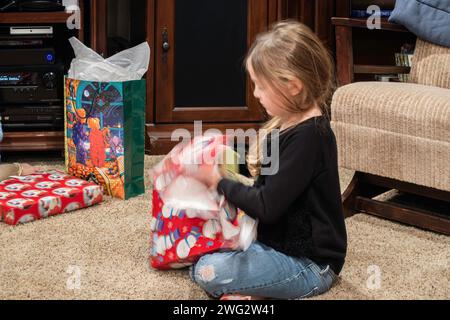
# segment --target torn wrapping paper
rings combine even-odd
[[[177,145],[153,170],[154,189],[153,194],[152,228],[153,234],[150,259],[152,267],[158,269],[169,269],[185,267],[194,263],[203,255],[223,249],[237,249],[246,250],[256,238],[257,221],[247,216],[242,210],[235,207],[216,191],[209,188],[194,178],[190,177],[190,173],[195,172],[201,165],[208,164],[227,166],[228,171],[236,171],[238,156],[228,145],[227,136],[203,136],[194,138],[192,142],[186,145]]]

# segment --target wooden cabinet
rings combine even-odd
[[[252,127],[257,127],[265,119],[261,109],[253,95],[250,80],[245,74],[244,59],[249,47],[257,34],[267,29],[269,22],[269,10],[270,0],[203,0],[197,1],[166,0],[157,2],[153,27],[150,32],[154,35],[154,107],[153,120],[148,126],[150,153],[164,153],[174,145],[170,138],[173,130],[180,128],[192,129],[191,126],[194,121],[203,121],[204,129],[215,128],[224,131],[233,127],[246,129]]]
[[[146,118],[148,139],[147,144],[147,152],[154,154],[167,152],[174,144],[170,139],[173,130],[183,128],[191,130],[194,121],[203,121],[205,128],[212,127],[219,129],[257,127],[264,119],[264,114],[252,94],[252,90],[243,63],[247,51],[257,34],[266,29],[269,23],[276,20],[277,14],[268,14],[276,0],[198,0],[194,1],[176,0],[143,0],[141,6],[131,6],[134,1],[120,0],[94,0],[92,4],[95,12],[108,12],[106,19],[97,15],[93,20],[93,28],[96,33],[93,38],[94,49],[110,56],[111,52],[111,21],[115,20],[115,24],[122,23],[125,29],[134,29],[134,33],[141,33],[144,29],[148,41],[151,47],[151,65],[146,77],[148,86]],[[135,24],[135,16],[139,22],[144,13],[145,24]],[[134,17],[130,23],[125,12]],[[123,17],[121,22],[116,19],[121,13]],[[129,46],[136,44],[130,41]]]
[[[147,84],[147,107],[146,112],[147,134],[147,152],[155,154],[166,153],[175,143],[169,140],[173,131],[180,128],[192,130],[194,120],[203,120],[203,129],[246,129],[258,127],[265,118],[261,108],[253,97],[250,82],[244,71],[243,60],[248,49],[257,34],[276,21],[285,18],[298,19],[311,27],[330,48],[334,50],[334,35],[330,20],[335,10],[335,0],[80,0],[82,29],[71,32],[102,55],[106,57],[145,41],[149,43],[152,51],[149,71],[146,76]],[[63,132],[17,133],[6,133],[4,142],[0,147],[2,151],[63,149]],[[51,24],[63,25],[70,15],[59,11],[58,13],[22,13],[0,14],[0,23]],[[67,43],[67,54],[72,51]],[[65,61],[70,64],[70,57]]]
[[[213,128],[221,130],[257,128],[266,119],[257,101],[253,97],[251,83],[245,72],[243,63],[246,54],[256,35],[267,29],[270,24],[282,18],[291,18],[298,19],[309,25],[330,48],[334,48],[334,37],[330,19],[334,14],[334,0],[184,0],[91,0],[91,15],[92,47],[98,52],[108,56],[115,53],[115,49],[124,49],[147,39],[151,49],[151,62],[149,71],[146,76],[147,82],[147,108],[146,112],[147,134],[147,152],[153,154],[162,154],[168,152],[176,142],[171,141],[171,135],[174,130],[183,128],[192,131],[194,121],[202,121],[204,130]],[[122,35],[118,36],[117,29]]]
[[[246,53],[256,35],[267,28],[268,18],[268,0],[230,0],[198,1],[164,0],[157,6],[154,32],[155,36],[154,58],[156,63],[155,70],[155,123],[189,122],[200,120],[207,122],[258,121],[264,120],[259,107],[252,95],[249,79],[246,77],[243,62]]]
[[[72,36],[76,36],[82,40],[84,39],[84,19],[81,18],[81,28],[71,30],[66,27],[67,21],[72,19],[74,13],[58,12],[42,12],[38,13],[28,12],[12,12],[8,13],[0,13],[0,26],[22,25],[29,26],[52,26],[54,29],[54,47],[56,54],[58,63],[64,64],[66,71],[73,56],[70,45],[67,40]],[[62,150],[64,147],[64,132],[55,130],[51,131],[32,131],[23,129],[14,129],[14,131],[10,130],[4,132],[4,136],[3,140],[0,144],[0,152],[35,151]],[[83,2],[80,2],[81,17],[84,11]],[[60,86],[64,86],[61,78]],[[60,106],[64,103],[61,99]],[[20,108],[21,104],[16,106]]]
[[[367,19],[351,17],[352,0],[336,0],[336,12],[338,16],[332,18],[332,22],[335,27],[336,37],[336,60],[338,81],[340,85],[345,85],[357,81],[375,81],[374,74],[406,74],[410,72],[410,67],[396,66],[395,53],[399,52],[403,44],[407,43],[413,45],[417,37],[400,25],[390,22],[385,18],[381,19],[380,28],[374,29],[369,29],[367,25]]]

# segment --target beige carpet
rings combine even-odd
[[[161,272],[150,269],[148,262],[151,198],[148,194],[126,202],[109,199],[99,206],[85,210],[48,219],[15,228],[0,224],[0,299],[183,299],[208,299],[202,290],[191,283],[186,271]],[[349,251],[346,265],[337,286],[327,294],[315,299],[450,299],[450,238],[364,215],[359,215],[347,220],[349,239]],[[351,177],[351,172],[341,171],[343,189]],[[145,166],[149,169],[159,158],[147,157]],[[50,167],[62,168],[60,162],[53,162]]]

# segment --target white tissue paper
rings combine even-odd
[[[155,188],[164,204],[167,212],[166,218],[171,216],[171,210],[185,210],[188,218],[199,218],[205,220],[204,235],[210,238],[215,238],[217,233],[222,233],[224,239],[233,242],[236,249],[247,250],[257,237],[257,221],[253,219],[227,201],[224,196],[219,194],[216,190],[211,189],[191,176],[204,164],[213,164],[217,167],[226,152],[233,153],[234,151],[227,146],[227,137],[219,136],[196,136],[189,144],[179,144],[158,164],[151,170]],[[237,224],[233,223],[237,218]]]
[[[69,40],[74,50],[75,56],[71,63],[70,69],[67,76],[72,79],[96,82],[119,82],[136,80],[140,80],[148,70],[150,58],[150,48],[147,42],[145,42],[132,48],[125,50],[114,55],[109,58],[105,59],[93,50],[89,48],[76,38],[72,36]]]

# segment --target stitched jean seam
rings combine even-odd
[[[291,299],[294,300],[300,300],[313,297],[317,295],[317,293],[319,290],[320,289],[316,286],[309,292],[308,293],[296,298]]]
[[[329,265],[323,270],[322,270],[321,266],[320,266],[316,264],[312,264],[308,267],[311,267],[311,271],[317,275],[320,279],[319,279],[324,288],[327,288],[327,291],[331,289],[337,280],[337,277]],[[327,280],[327,276],[330,276],[331,280],[331,283],[332,284],[328,285]]]

